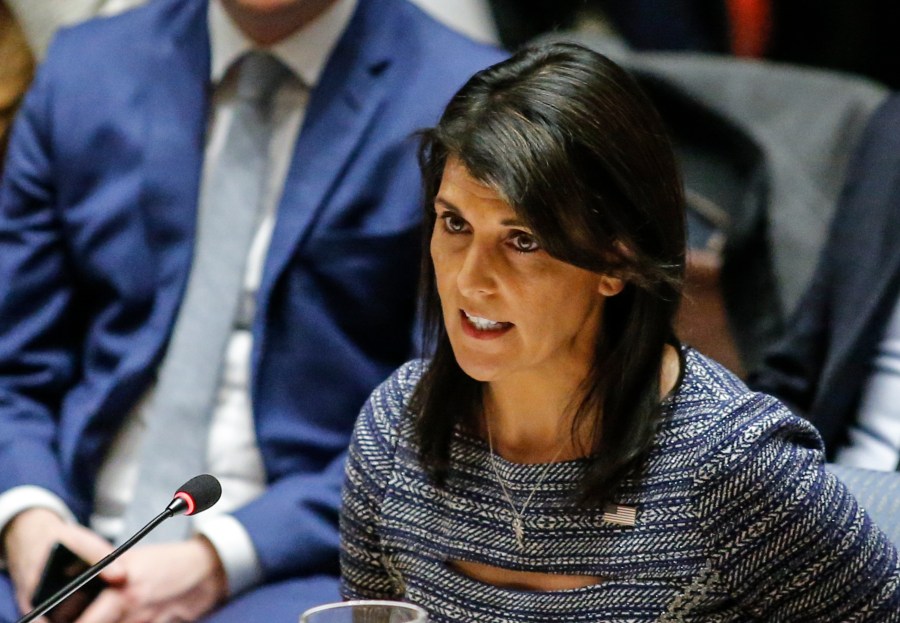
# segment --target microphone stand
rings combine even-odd
[[[176,513],[176,509],[171,507],[166,509],[147,524],[115,550],[77,576],[41,604],[36,607],[26,615],[19,619],[16,623],[29,623],[51,610],[95,577],[107,566],[115,560],[165,520],[170,518]]]

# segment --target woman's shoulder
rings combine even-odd
[[[398,437],[407,434],[413,423],[413,416],[410,409],[410,402],[418,383],[427,367],[427,360],[415,359],[404,364],[395,371],[373,391],[363,409],[356,427],[358,437],[380,438],[381,443],[394,447],[397,443]]]
[[[690,493],[686,493],[710,566],[733,598],[762,621],[780,619],[779,614],[794,610],[811,596],[827,605],[816,612],[831,612],[827,620],[850,620],[849,614],[895,602],[899,595],[896,554],[885,538],[865,516],[844,486],[825,469],[821,438],[810,423],[794,414],[774,397],[752,391],[720,365],[693,351],[686,353],[685,381],[672,402],[680,405],[684,422],[695,422],[694,436],[682,436],[682,447],[670,442],[659,456],[664,465],[678,471],[690,485]],[[691,448],[692,456],[678,456],[681,447]],[[858,620],[881,620],[862,617]]]
[[[741,379],[724,366],[691,347],[683,346],[682,351],[683,372],[680,385],[675,395],[683,402],[698,403],[698,402],[722,404],[732,402],[746,396],[752,392]]]
[[[698,453],[706,454],[722,452],[724,448],[741,446],[749,452],[755,444],[764,443],[772,435],[789,440],[820,452],[823,446],[817,430],[807,421],[795,415],[775,397],[749,389],[738,377],[720,364],[691,348],[683,348],[684,370],[681,385],[669,401],[668,417],[664,420],[662,434],[682,438],[689,435],[696,441]]]
[[[428,360],[419,358],[411,360],[405,363],[392,373],[390,377],[382,384],[387,390],[403,396],[407,398],[411,396],[428,365]]]
[[[778,496],[788,489],[779,479],[790,473],[807,480],[817,478],[824,460],[823,444],[817,431],[809,422],[795,415],[782,403],[772,396],[750,390],[740,379],[716,362],[691,349],[685,349],[685,367],[681,386],[671,400],[668,415],[664,420],[656,455],[659,464],[671,467],[681,465],[681,474],[692,483],[695,503],[704,508],[713,499],[725,506],[732,502],[745,511],[753,504],[769,503],[781,507],[785,501]],[[717,520],[714,512],[708,509],[700,513],[715,524]]]

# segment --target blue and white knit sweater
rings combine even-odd
[[[900,564],[897,552],[838,480],[824,470],[821,442],[815,430],[768,395],[752,393],[723,367],[686,348],[683,383],[666,402],[658,435],[642,467],[617,490],[614,502],[638,509],[633,527],[605,521],[600,511],[575,508],[570,499],[584,468],[584,460],[553,464],[525,512],[525,549],[521,552],[511,529],[511,512],[493,473],[486,443],[459,431],[452,442],[450,475],[444,487],[436,488],[419,464],[413,421],[405,406],[426,364],[420,360],[406,364],[374,392],[358,420],[349,456],[341,522],[343,593],[348,598],[400,598],[422,605],[435,623],[508,623],[658,621],[736,622],[740,621],[867,622],[900,621]],[[580,589],[540,592],[499,588],[467,577],[447,564],[457,559],[512,569],[600,577],[603,582]],[[499,470],[519,507],[544,474],[545,465],[521,465],[498,459]]]

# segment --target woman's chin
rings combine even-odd
[[[501,366],[495,361],[490,361],[488,357],[482,356],[474,356],[470,354],[465,354],[461,356],[457,354],[456,359],[458,364],[465,374],[475,380],[481,382],[489,382],[495,380],[501,371]]]

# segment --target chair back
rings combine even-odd
[[[863,469],[834,464],[828,464],[826,468],[842,481],[873,520],[898,548],[900,548],[900,473]]]
[[[783,335],[785,321],[796,307],[811,278],[845,179],[846,167],[871,116],[892,92],[886,86],[859,76],[795,65],[712,54],[632,51],[619,40],[595,31],[569,30],[542,35],[536,41],[573,41],[601,51],[631,71],[658,109],[672,138],[688,197],[688,256],[684,303],[676,325],[678,337],[739,373],[758,369],[768,348]],[[715,212],[723,213],[726,219],[708,218]]]

